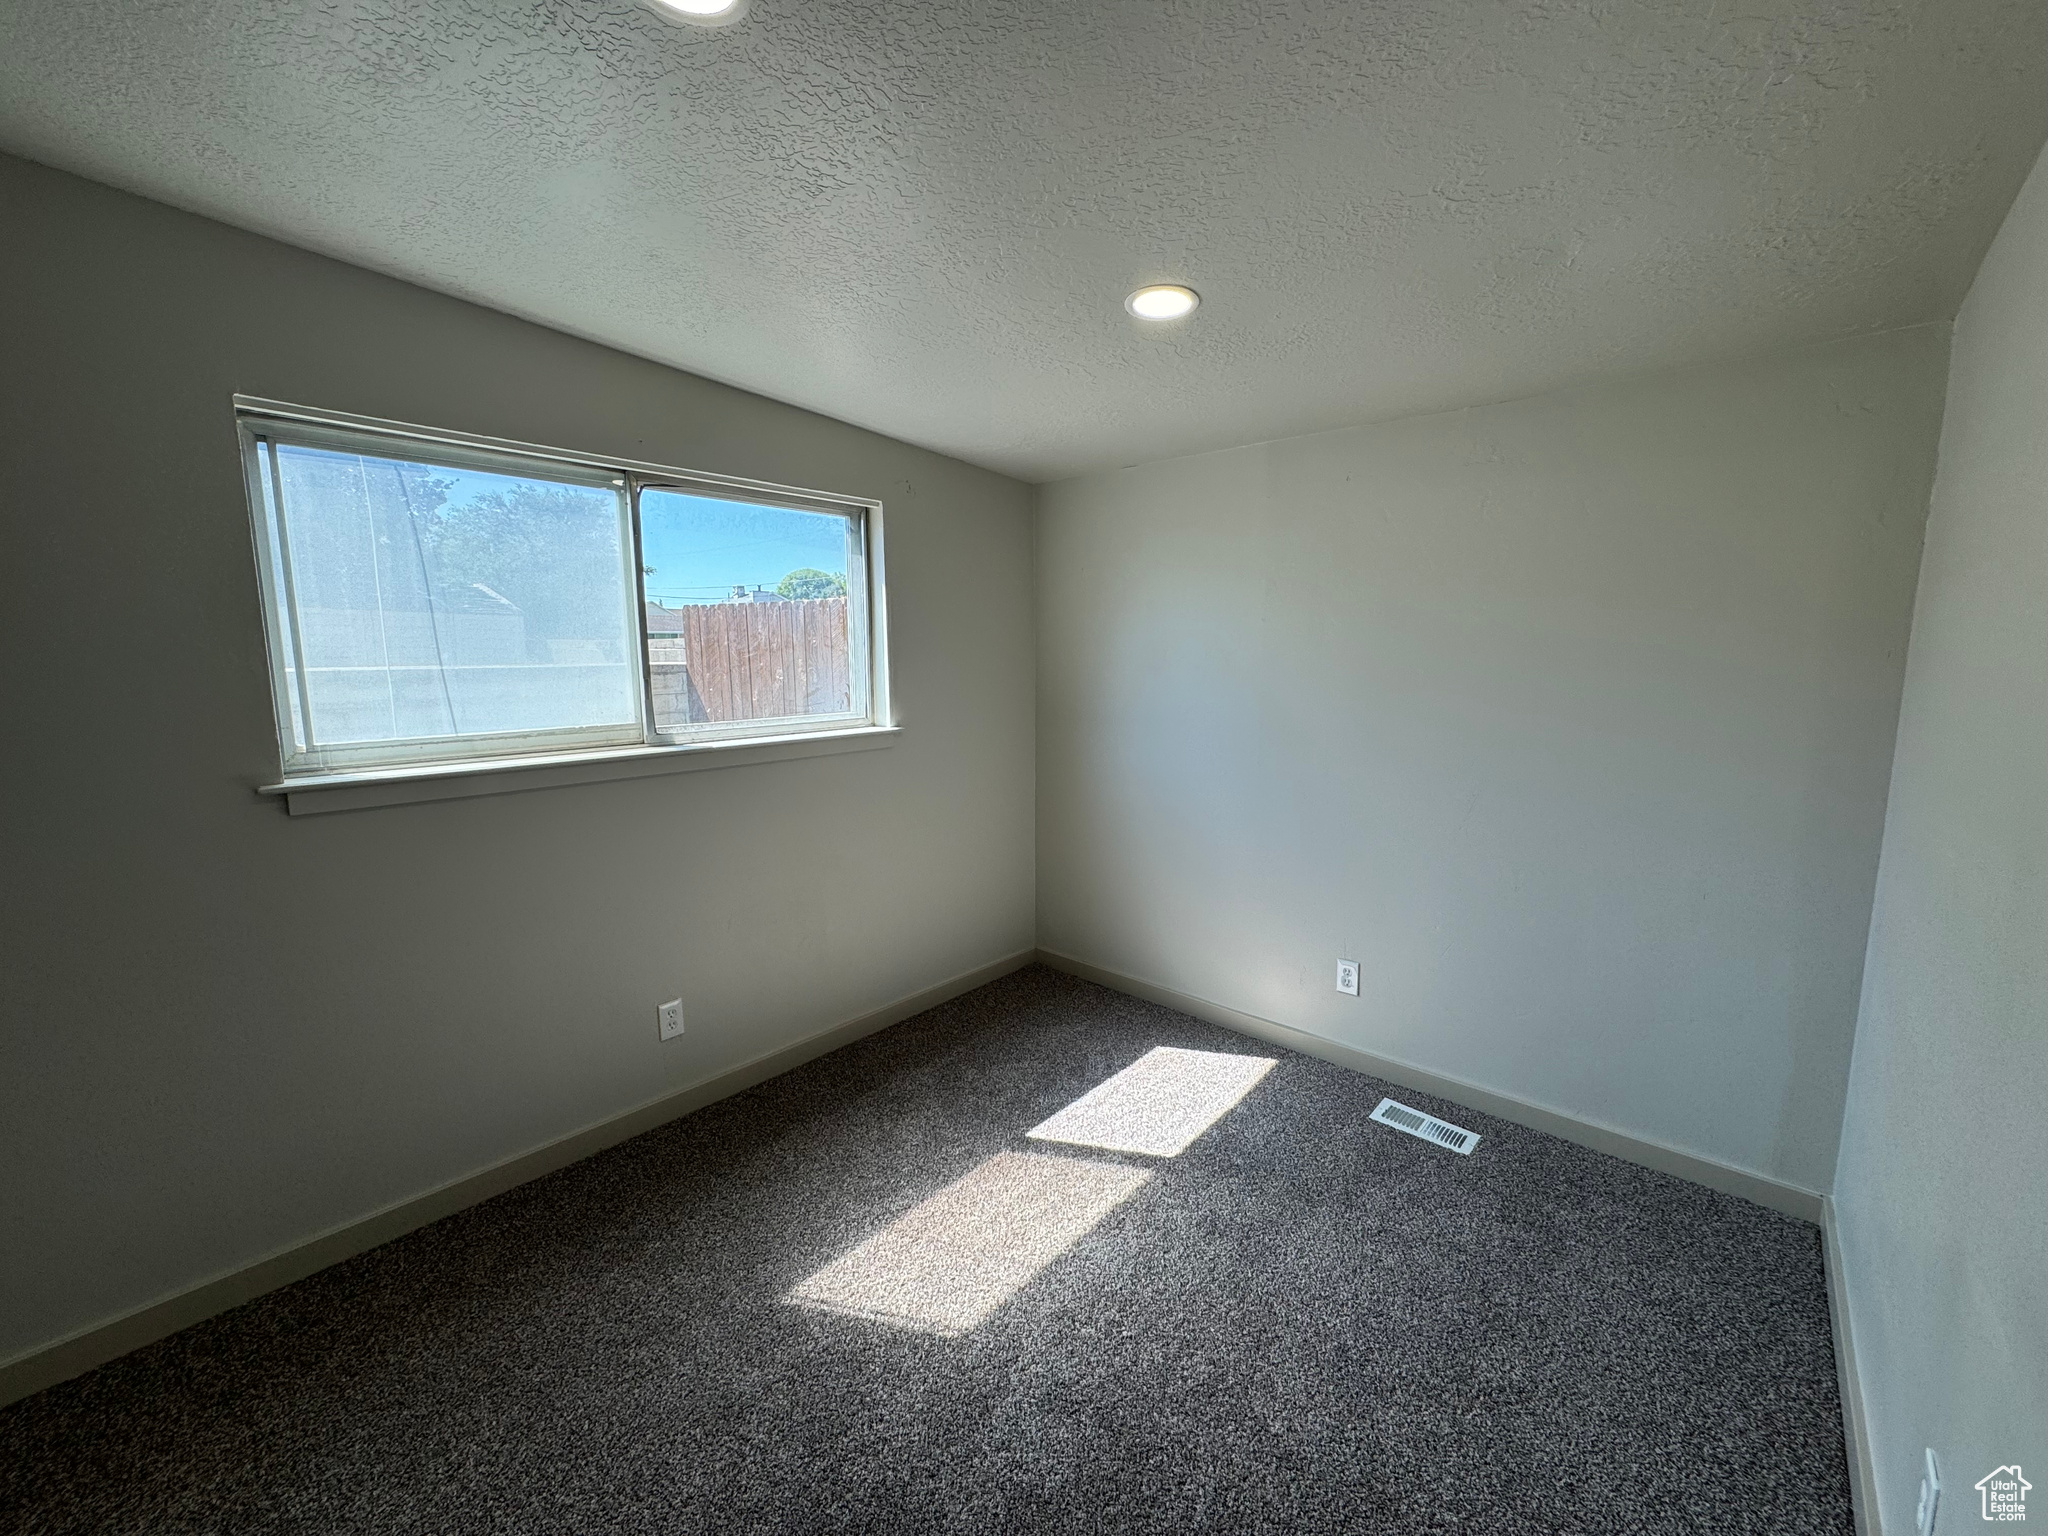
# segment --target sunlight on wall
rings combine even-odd
[[[995,1155],[793,1289],[786,1299],[798,1305],[875,1320],[954,1337],[973,1329],[1153,1176],[1152,1170],[1066,1157],[1006,1152]]]
[[[1176,1156],[1240,1101],[1276,1064],[1276,1059],[1159,1046],[1028,1132],[1030,1139],[1164,1157]]]

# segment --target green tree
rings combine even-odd
[[[775,590],[782,597],[792,599],[817,599],[847,596],[848,590],[847,579],[842,575],[830,573],[813,568],[803,568],[785,575]]]
[[[417,520],[432,583],[440,593],[455,596],[482,587],[517,606],[526,617],[529,643],[537,660],[547,660],[547,640],[573,638],[612,640],[620,637],[619,587],[622,552],[616,495],[608,489],[530,482],[423,509]]]

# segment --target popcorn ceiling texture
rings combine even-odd
[[[1113,1154],[1083,1150],[1058,1241],[998,1228],[1052,1186],[987,1172],[1066,1156],[1022,1141],[1025,1129],[1160,1044],[1264,1056],[1271,1047],[1035,966],[738,1096],[0,1411],[0,1529],[24,1533],[582,1533],[949,1532],[1400,1536],[1450,1530],[1505,1536],[1849,1536],[1848,1486],[1817,1229],[1760,1207],[1427,1097],[1402,1096],[1486,1135],[1467,1159],[1369,1121],[1385,1083],[1291,1053],[1179,1158],[1124,1160],[1129,1188],[1102,1183]],[[889,1270],[875,1234],[904,1234],[944,1206],[955,1254],[978,1253],[1005,1294],[961,1317],[959,1337],[790,1303],[792,1289],[823,1275],[831,1301],[926,1304],[929,1259]],[[939,1192],[966,1184],[992,1196],[987,1233]]]
[[[146,6],[13,5],[0,10],[0,144],[18,153],[1019,475],[1041,479],[1950,315],[2048,128],[2048,10],[2037,0],[1700,0],[1106,0],[756,0],[745,23],[718,31],[672,26],[625,1],[161,0]],[[1191,282],[1206,301],[1193,321],[1147,332],[1119,307],[1128,289],[1158,279]]]

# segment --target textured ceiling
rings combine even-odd
[[[96,6],[0,0],[0,145],[40,160],[1033,479],[1519,394],[1580,380],[1950,315],[2048,128],[2048,0],[1235,0],[755,0],[747,21],[720,31],[670,26],[624,0],[138,0]],[[1205,299],[1192,321],[1143,328],[1119,304],[1136,284],[1189,282]]]

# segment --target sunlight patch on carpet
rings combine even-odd
[[[1243,1099],[1276,1064],[1275,1059],[1159,1046],[1029,1131],[1030,1139],[1162,1157],[1177,1156]]]
[[[949,1336],[963,1335],[981,1323],[1152,1177],[1152,1170],[1065,1157],[1005,1152],[992,1157],[794,1288],[785,1299],[793,1304]]]

